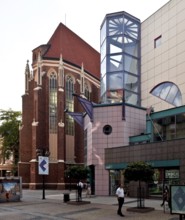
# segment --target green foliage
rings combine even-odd
[[[130,163],[125,170],[124,175],[127,181],[139,181],[148,182],[153,180],[153,177],[154,171],[151,165],[147,163],[143,162],[132,162],[134,163]]]
[[[6,111],[4,110],[0,110],[0,135],[2,138],[2,155],[4,159],[9,159],[11,154],[13,154],[14,164],[15,166],[18,162],[19,142],[19,125],[21,122],[21,112],[17,111],[10,110]]]
[[[68,165],[67,169],[65,171],[65,176],[68,177],[72,178],[73,179],[78,180],[82,179],[82,180],[87,178],[89,171],[88,167],[81,165]]]
[[[155,169],[154,172],[153,179],[154,181],[158,181],[159,179],[160,173],[158,169]]]

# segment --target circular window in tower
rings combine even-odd
[[[111,134],[112,132],[112,127],[109,125],[105,125],[103,128],[103,133],[107,135]]]

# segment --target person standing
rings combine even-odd
[[[124,191],[123,186],[121,183],[120,186],[117,188],[116,193],[118,201],[118,207],[117,214],[123,217],[125,216],[122,214],[122,207],[124,203]]]
[[[82,196],[83,182],[82,184],[81,180],[77,183],[78,195],[78,201],[82,200]]]

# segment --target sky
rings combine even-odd
[[[24,95],[25,89],[25,81],[24,74],[27,60],[29,60],[30,68],[32,61],[32,50],[37,47],[48,42],[50,38],[59,24],[61,22],[74,32],[95,49],[99,52],[100,50],[100,27],[106,14],[115,12],[124,11],[138,18],[142,22],[169,1],[169,0],[104,0],[0,0],[0,83],[0,109],[5,110],[11,109],[15,111],[22,111],[22,95]]]

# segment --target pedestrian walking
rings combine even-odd
[[[123,217],[124,217],[123,213],[122,212],[122,207],[124,203],[124,191],[123,186],[121,183],[120,185],[117,189],[116,192],[118,203],[118,207],[117,214]]]
[[[77,183],[78,197],[78,201],[81,201],[82,200],[82,196],[83,184],[81,181],[81,180]]]
[[[169,205],[169,190],[167,186],[165,186],[163,190],[163,200],[161,206],[163,206],[166,200],[167,203],[168,202]]]

